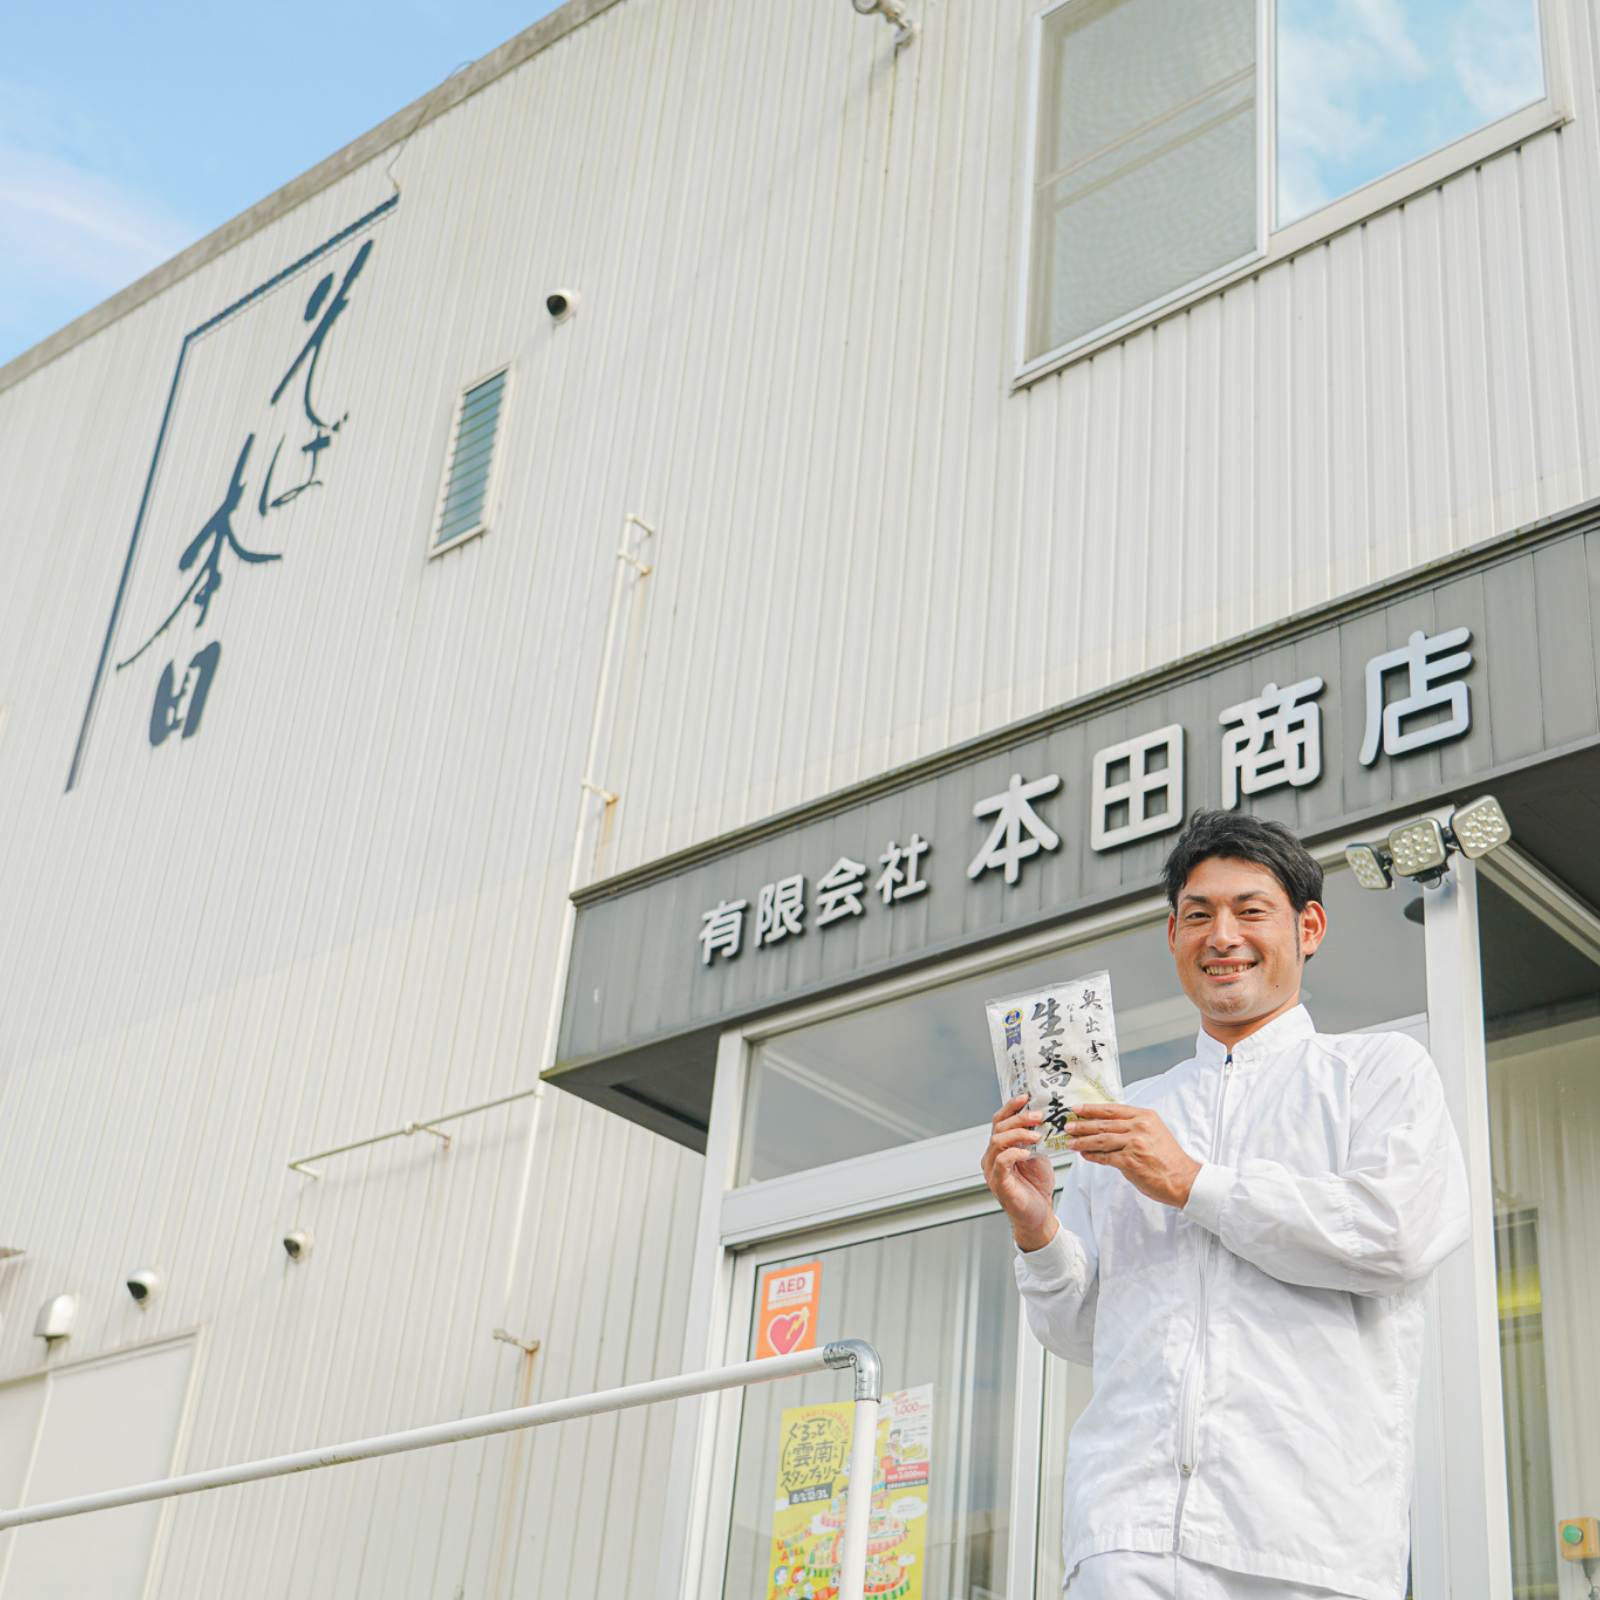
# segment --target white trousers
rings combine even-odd
[[[1065,1600],[1350,1600],[1331,1590],[1238,1573],[1170,1554],[1114,1551],[1089,1557],[1076,1568],[1065,1589]]]

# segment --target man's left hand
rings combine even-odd
[[[1187,1154],[1154,1111],[1121,1104],[1087,1103],[1075,1107],[1077,1121],[1069,1126],[1070,1148],[1091,1162],[1115,1167],[1142,1193],[1159,1202],[1182,1210],[1202,1165]]]

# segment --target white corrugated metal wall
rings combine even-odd
[[[527,1104],[458,1125],[448,1154],[409,1139],[336,1159],[320,1183],[286,1171],[289,1156],[526,1085],[537,1067],[616,548],[629,510],[658,527],[645,586],[630,578],[602,783],[619,791],[599,866],[630,866],[1591,496],[1600,443],[1595,43],[1589,7],[1567,4],[1575,120],[1017,394],[1008,388],[1025,78],[1023,0],[917,0],[920,35],[905,52],[842,0],[625,0],[0,395],[0,1017],[0,1238],[30,1253],[0,1273],[0,1378],[38,1368],[33,1309],[59,1288],[85,1297],[73,1355],[191,1326],[206,1330],[185,1465],[200,1466],[673,1369],[678,1362],[697,1159],[554,1094],[541,1129],[528,1231],[506,1291]],[[107,690],[78,789],[61,790],[183,334],[389,196],[403,190],[324,373],[355,419],[309,532],[279,566],[226,589],[231,650],[198,739],[148,747],[148,680]],[[174,1507],[158,1574],[160,1594],[639,1595],[651,1589],[667,1417],[579,1426],[524,1444],[513,1481],[504,1442],[219,1494]],[[513,364],[491,534],[431,563],[423,559],[456,392],[504,360]],[[222,387],[172,462],[207,494],[246,424]],[[120,1282],[148,1260],[167,1267],[170,1292],[141,1315]],[[276,1241],[293,1224],[316,1230],[313,1258],[290,1268]],[[558,284],[582,291],[578,315],[552,327],[542,300]],[[488,1335],[499,1322],[544,1344],[532,1364]]]

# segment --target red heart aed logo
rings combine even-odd
[[[800,1345],[809,1325],[809,1307],[802,1307],[796,1311],[785,1316],[774,1317],[768,1325],[767,1338],[772,1348],[780,1355],[792,1354]]]

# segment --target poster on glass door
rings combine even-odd
[[[822,1262],[818,1260],[772,1269],[763,1276],[758,1301],[756,1355],[757,1359],[790,1354],[815,1348]]]
[[[781,1416],[773,1537],[767,1600],[833,1600],[838,1595],[854,1403],[843,1401],[784,1409]],[[933,1385],[929,1384],[886,1394],[879,1406],[865,1589],[868,1600],[921,1600],[931,1458]]]

